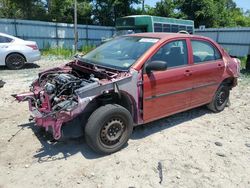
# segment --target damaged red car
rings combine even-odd
[[[132,132],[134,126],[150,122],[183,111],[200,106],[205,105],[214,112],[219,112],[224,109],[229,99],[230,90],[237,85],[237,78],[239,74],[239,60],[231,57],[219,45],[208,38],[193,35],[183,34],[153,33],[143,33],[124,36],[114,39],[100,46],[84,56],[80,56],[63,66],[50,69],[40,73],[37,80],[32,83],[29,92],[13,95],[19,101],[28,101],[30,110],[33,114],[36,125],[44,128],[51,133],[56,140],[63,138],[85,136],[87,144],[97,152],[107,154],[120,150],[127,142]]]

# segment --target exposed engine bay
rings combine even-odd
[[[49,97],[52,109],[53,112],[57,112],[62,110],[71,111],[77,104],[78,98],[76,94],[75,96],[75,90],[76,90],[83,87],[88,87],[89,85],[94,86],[98,86],[99,82],[98,83],[99,79],[94,77],[94,75],[90,75],[89,79],[78,77],[73,74],[63,73],[54,73],[50,74],[47,74],[45,78],[40,77],[39,82],[41,87],[43,87],[45,92],[49,95]],[[43,100],[41,97],[40,101],[40,105],[41,105]]]
[[[132,81],[131,83],[132,75],[128,72],[115,70],[101,67],[75,60],[61,67],[57,67],[40,73],[35,81],[30,85],[30,92],[23,93],[16,95],[12,95],[19,101],[29,101],[29,108],[36,123],[36,125],[44,127],[47,131],[51,131],[55,139],[59,139],[62,135],[61,126],[73,122],[75,128],[76,124],[83,122],[76,119],[80,114],[88,112],[87,105],[93,100],[97,100],[99,105],[100,99],[104,104],[108,100],[112,100],[110,92],[115,92],[119,97],[119,87],[127,92],[132,92],[132,97],[137,95],[137,91],[134,87],[131,91],[131,85],[138,87]],[[134,82],[137,81],[135,76]],[[96,105],[95,102],[92,107]]]
[[[78,102],[78,96],[75,91],[80,88],[86,91],[92,88],[98,87],[100,85],[117,76],[119,74],[108,71],[101,70],[94,67],[84,67],[76,66],[72,62],[66,65],[67,70],[46,71],[46,72],[40,74],[38,79],[33,83],[31,87],[31,91],[35,92],[38,86],[40,90],[39,93],[39,97],[33,100],[33,105],[35,105],[37,109],[43,109],[44,115],[49,116],[61,111],[71,111],[77,106]],[[89,69],[95,69],[90,73]],[[45,113],[49,111],[47,110],[51,111],[49,113]],[[49,99],[49,104],[47,103]]]

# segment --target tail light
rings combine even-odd
[[[38,46],[36,44],[32,45],[25,45],[33,49],[34,50],[38,50]]]

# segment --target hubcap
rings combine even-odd
[[[118,143],[120,140],[125,130],[125,126],[123,122],[120,118],[112,118],[110,121],[106,122],[104,126],[102,127],[100,135],[101,139],[101,140],[103,143],[104,144],[110,146]]]

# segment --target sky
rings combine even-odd
[[[250,10],[250,0],[234,0],[239,8],[243,8],[245,10]],[[161,1],[159,0],[145,0],[145,4],[147,4],[151,6],[154,6],[156,2]]]

